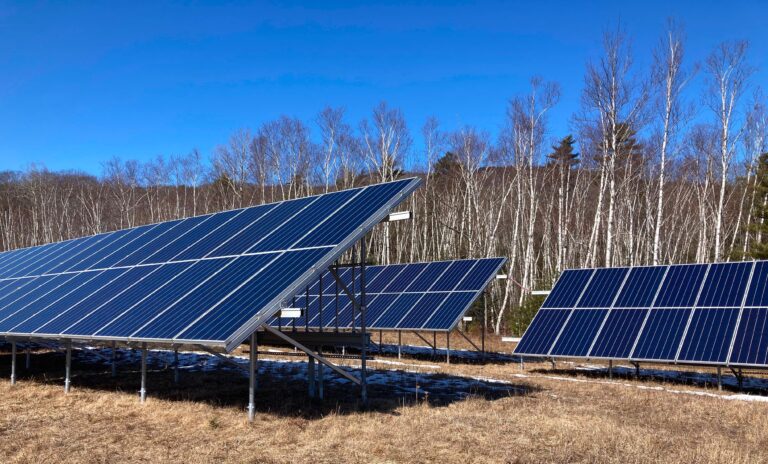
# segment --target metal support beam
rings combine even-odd
[[[111,375],[114,379],[117,375],[117,369],[116,360],[117,350],[116,341],[112,341],[111,352]]]
[[[430,347],[433,349],[433,354],[434,356],[435,345],[431,342],[430,342],[420,334],[418,332],[414,331],[413,333]]]
[[[294,340],[280,331],[268,325],[263,325],[262,328],[266,331],[282,339],[291,345],[300,350],[313,357],[330,368],[335,372],[351,381],[357,385],[360,385],[361,380],[327,360],[326,358],[316,353],[307,347]]]
[[[311,399],[315,399],[315,389],[316,385],[315,374],[315,360],[312,356],[308,356],[307,374],[308,384],[308,395]]]
[[[12,354],[11,357],[11,374],[10,381],[11,385],[16,385],[16,363],[17,345],[15,341],[11,341]]]
[[[721,368],[719,365],[717,368],[717,381],[718,391],[722,391],[722,377]]]
[[[397,350],[398,355],[398,359],[401,359],[401,351],[402,341],[401,336],[402,338],[402,332],[400,331],[398,331],[398,352]]]
[[[207,346],[201,345],[196,345],[196,346],[219,359],[224,362],[232,366],[244,370],[248,370],[243,365],[224,355],[215,351]]]
[[[482,351],[482,348],[478,347],[464,332],[460,330],[456,330],[456,332],[468,342],[473,347],[478,351]]]
[[[324,400],[324,366],[321,362],[317,364],[318,369],[317,382],[317,393],[320,400]]]
[[[360,288],[361,295],[360,300],[361,351],[361,400],[364,408],[368,408],[367,373],[366,359],[367,351],[366,316],[367,311],[366,290],[366,261],[367,255],[365,234],[361,239],[360,256],[361,269]]]
[[[613,364],[612,360],[609,360],[608,363],[608,371],[609,379],[612,379],[613,377]]]
[[[146,382],[147,348],[147,344],[142,342],[141,363],[141,379],[140,398],[140,402],[144,403],[146,399]]]
[[[174,384],[179,384],[180,378],[179,362],[178,347],[174,346],[174,353],[173,372],[174,376],[173,380]]]
[[[250,341],[249,364],[249,392],[248,415],[249,422],[253,422],[255,414],[255,392],[257,385],[257,379],[258,347],[257,333],[255,331],[251,334]]]
[[[72,344],[71,340],[67,340],[66,344],[65,373],[64,389],[65,393],[69,393],[71,384],[71,360]]]
[[[481,331],[481,358],[484,364],[486,355],[485,348],[485,342],[487,322],[487,315],[488,311],[487,304],[487,291],[483,291],[483,304],[484,308],[483,315],[483,321]]]
[[[446,363],[450,365],[450,331],[449,331],[447,332],[446,333]]]

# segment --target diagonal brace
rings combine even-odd
[[[424,338],[422,335],[415,331],[413,331],[414,334],[423,341],[431,348],[434,350],[437,349],[436,345]]]
[[[460,330],[456,330],[459,334],[478,351],[482,351],[481,348],[476,345],[464,332]]]
[[[245,371],[249,371],[249,368],[220,353],[217,352],[203,345],[195,345],[199,348],[207,352],[208,353],[213,355],[224,362],[234,367],[236,367]]]
[[[334,278],[337,283],[342,290],[347,296],[350,300],[356,311],[360,311],[361,309],[360,304],[344,282],[340,278],[333,267],[329,268],[330,273]]]
[[[291,338],[287,335],[280,331],[267,325],[263,325],[262,328],[297,348],[318,361],[326,365],[334,371],[351,381],[357,385],[361,385],[361,380],[353,375],[337,366],[324,357],[318,354],[309,348]]]

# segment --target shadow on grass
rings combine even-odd
[[[148,358],[147,391],[148,397],[172,401],[190,401],[243,410],[247,407],[248,387],[247,371],[230,365],[209,354],[180,352],[180,384],[174,384],[173,351],[151,350]],[[528,395],[535,392],[535,388],[528,385],[477,379],[452,375],[368,368],[369,411],[394,414],[398,407],[428,403],[432,406],[441,407],[471,397],[492,401],[507,397]],[[256,410],[260,412],[311,419],[322,417],[330,413],[349,414],[360,412],[360,387],[327,368],[324,369],[324,400],[313,400],[308,397],[307,360],[263,360],[259,361],[258,387],[256,397]],[[110,349],[72,349],[72,388],[122,392],[138,396],[140,385],[140,350],[117,349],[118,370],[115,378],[111,377]],[[63,386],[65,359],[63,352],[41,350],[32,352],[30,369],[25,369],[25,355],[22,350],[17,353],[16,379]],[[0,347],[0,380],[9,381],[11,358],[9,347]],[[246,370],[249,360],[239,357],[230,357]],[[344,368],[359,377],[360,369],[352,367]]]
[[[614,365],[612,376],[607,367],[595,366],[578,366],[567,369],[560,368],[552,369],[539,368],[530,370],[530,372],[543,375],[569,377],[586,377],[591,379],[636,381],[665,383],[673,385],[681,385],[692,386],[710,389],[717,389],[717,375],[713,373],[706,373],[683,370],[687,366],[676,366],[681,370],[674,370],[646,368],[641,367],[638,378],[634,366],[618,366]],[[744,370],[741,387],[737,378],[728,368],[723,368],[721,378],[722,390],[735,393],[750,393],[768,397],[768,379],[755,377],[750,377],[750,371]]]

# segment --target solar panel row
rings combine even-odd
[[[276,203],[155,224],[35,247],[0,253],[0,334],[10,336],[72,337],[94,339],[162,341],[226,344],[230,350],[278,309],[280,303],[331,263],[360,236],[385,217],[389,210],[419,185],[418,178],[399,181]]]
[[[445,331],[452,330],[505,262],[505,258],[487,258],[366,267],[367,327],[373,330],[416,330]],[[360,327],[360,315],[356,314],[350,300],[342,293],[337,300],[335,294],[341,293],[333,276],[327,272],[296,298],[294,304],[299,307],[306,307],[309,297],[309,309],[301,318],[291,319],[276,317],[269,323],[275,327],[346,328]],[[359,272],[350,268],[345,268],[338,275],[349,289],[359,296],[360,282]],[[320,289],[322,281],[322,300]]]
[[[568,270],[563,273],[522,338],[516,350],[518,354],[558,357],[579,357],[743,366],[768,366],[768,261],[712,264]]]

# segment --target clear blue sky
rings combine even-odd
[[[503,121],[508,98],[527,89],[529,76],[538,74],[562,84],[563,98],[550,119],[553,135],[567,134],[572,113],[578,107],[585,62],[599,53],[601,31],[620,19],[634,39],[638,65],[645,65],[669,15],[683,22],[688,36],[688,58],[700,61],[721,40],[741,38],[752,41],[751,61],[760,68],[753,81],[768,88],[768,29],[768,5],[759,1],[639,1],[579,2],[575,1],[495,2],[392,2],[363,6],[330,2],[204,3],[125,2],[122,6],[102,4],[0,2],[0,170],[23,168],[30,163],[42,163],[51,169],[77,169],[98,174],[101,162],[113,156],[144,161],[158,154],[183,154],[197,146],[206,157],[238,127],[256,128],[264,121],[285,114],[309,120],[325,105],[344,106],[354,127],[381,99],[403,109],[415,139],[426,117],[436,115],[447,130],[470,124],[496,135]]]

